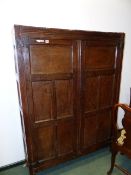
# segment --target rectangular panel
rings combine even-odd
[[[34,74],[45,74],[62,73],[72,73],[73,70],[72,63],[73,58],[71,57],[73,56],[72,52],[72,46],[58,45],[31,45],[30,48],[31,67],[31,73]]]
[[[106,107],[112,105],[113,99],[114,83],[114,76],[112,75],[109,75],[105,76],[101,76],[100,79],[100,90],[99,99],[100,97],[99,104],[100,108]]]
[[[88,77],[87,79],[86,77],[85,86],[85,107],[84,111],[86,112],[89,111],[96,110],[98,105],[98,92],[99,94],[98,89],[99,83],[98,85],[99,81],[99,78],[97,77]]]
[[[58,122],[57,132],[58,136],[57,134],[58,146],[58,154],[59,156],[71,153],[75,152],[74,151],[74,147],[76,147],[76,139],[75,134],[76,134],[75,130],[74,126],[75,127],[74,121],[72,120],[65,120],[63,121],[64,120]]]
[[[107,69],[111,68],[114,68],[115,59],[116,49],[115,47],[107,46],[101,46],[97,45],[99,46],[86,46],[85,51],[85,61],[86,69],[98,69],[109,68]]]
[[[90,87],[85,94],[84,89],[86,82],[83,82],[85,76],[84,72],[88,71],[89,76],[94,76],[93,70],[99,78],[99,87],[105,86],[104,88],[109,86],[104,85],[104,80],[100,80],[100,76],[103,76],[102,73],[98,75],[98,70],[102,71],[105,70],[112,71],[116,65],[115,86],[114,89],[115,97],[114,101],[118,101],[120,77],[122,61],[122,53],[124,42],[124,33],[114,33],[93,32],[79,31],[75,31],[56,29],[39,28],[23,26],[15,26],[15,38],[16,42],[15,49],[17,49],[18,71],[20,74],[20,85],[22,104],[25,114],[31,114],[24,116],[24,123],[26,123],[26,128],[25,128],[28,151],[28,161],[30,169],[30,173],[36,173],[44,167],[48,167],[65,160],[65,157],[57,157],[57,149],[59,156],[64,154],[66,158],[71,158],[66,154],[73,152],[76,145],[75,142],[74,135],[77,134],[77,143],[78,155],[81,151],[79,137],[82,137],[82,146],[84,145],[88,152],[95,149],[99,146],[96,142],[96,135],[99,142],[108,135],[107,132],[108,125],[106,123],[107,119],[104,114],[99,116],[99,109],[97,110],[98,114],[91,112],[85,115],[85,111],[83,109],[85,101],[84,95],[89,99],[94,98],[95,103],[91,101],[91,106],[86,100],[86,109],[91,111],[96,109],[96,103],[97,103],[95,91],[95,84],[98,88],[97,80],[93,77],[87,80],[87,88],[91,83]],[[55,81],[69,79],[73,78],[66,78],[62,75],[68,76],[71,73],[75,80],[73,91],[76,103],[74,113],[76,110],[76,118],[73,118],[75,122],[71,120],[62,118],[63,113],[71,113],[68,106],[65,106],[66,110],[61,107],[62,99],[58,96],[63,96],[66,102],[70,104],[70,100],[66,99],[64,92],[62,92],[61,87],[56,89],[57,92],[55,94]],[[50,122],[42,122],[34,125],[32,120],[32,115],[37,117],[34,119],[37,121],[45,120],[43,121],[54,119],[54,114],[56,118],[57,110],[59,111],[59,120],[56,119]],[[104,102],[104,95],[102,94],[100,101],[101,107],[110,104]],[[50,160],[39,164],[37,160]],[[97,117],[99,122],[99,126],[96,126]],[[93,97],[90,96],[92,86]],[[37,41],[43,39],[44,43]],[[117,45],[117,53],[115,49],[115,45]],[[78,127],[76,133],[74,127]],[[72,91],[67,88],[66,92]],[[37,159],[33,158],[36,153]],[[35,107],[35,111],[33,108],[33,102]],[[110,98],[107,97],[108,101],[110,102]],[[31,83],[32,79],[35,83]],[[96,146],[92,146],[95,142]],[[103,88],[100,92],[103,93]],[[33,80],[31,76],[35,77]],[[41,82],[45,80],[45,83]],[[88,149],[89,146],[92,149]],[[53,98],[52,95],[52,90],[53,92]],[[53,105],[52,102],[52,97],[53,99]],[[115,66],[115,58],[116,60]]]
[[[68,117],[73,115],[73,80],[59,80],[55,81],[56,94],[57,104],[57,118]]]
[[[55,127],[51,126],[45,126],[44,128],[40,127],[42,128],[36,128],[35,132],[34,130],[35,138],[34,137],[35,142],[36,151],[35,153],[37,157],[37,160],[45,160],[53,158],[55,154]]]
[[[39,121],[43,120],[43,121],[47,120],[51,120],[53,117],[53,89],[51,81],[47,81],[43,82],[33,82],[32,84],[33,96],[34,112],[35,121]]]
[[[92,145],[96,143],[97,128],[97,117],[95,114],[94,116],[86,117],[84,120],[84,127],[83,125],[84,129],[84,135],[83,140],[84,146],[83,144],[84,148],[90,147],[88,146]]]
[[[98,122],[97,137],[97,141],[102,141],[106,140],[110,138],[111,130],[111,111],[109,110],[101,112],[100,112],[98,116]]]

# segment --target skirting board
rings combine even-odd
[[[22,160],[17,162],[4,166],[0,167],[0,172],[8,169],[13,168],[15,167],[23,164],[27,162],[24,160]]]

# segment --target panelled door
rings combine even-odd
[[[119,54],[119,45],[115,41],[105,40],[101,40],[93,41],[84,41],[82,48],[82,69],[81,67],[82,73],[82,89],[81,94],[82,98],[81,103],[82,113],[81,124],[82,122],[81,133],[81,150],[85,151],[92,147],[96,145],[101,145],[105,142],[107,142],[111,135],[111,127],[112,107],[115,102],[116,98],[117,99],[115,95],[117,91],[119,72],[118,71],[120,66],[119,59],[118,60]]]
[[[76,139],[77,141],[76,132],[76,114],[75,110],[76,106],[76,88],[77,50],[77,46],[75,41],[69,40],[59,40],[35,38],[36,39],[31,38],[26,41],[25,53],[26,71],[27,90],[28,94],[29,116],[31,117],[33,145],[35,161],[39,162],[53,159],[57,157],[70,156],[74,155],[76,152]]]

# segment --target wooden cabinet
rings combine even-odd
[[[25,145],[25,150],[30,171],[30,174],[34,174],[43,168],[49,167],[70,159],[95,150],[109,144],[111,137],[112,113],[112,107],[118,100],[122,62],[122,58],[124,42],[124,33],[111,33],[68,30],[40,28],[35,27],[19,26],[17,25],[14,27],[15,31],[15,58],[18,90],[19,96],[20,111],[23,131],[23,137]]]

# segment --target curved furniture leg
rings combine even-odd
[[[114,167],[116,155],[117,155],[117,151],[115,150],[116,151],[112,151],[111,162],[111,167],[109,171],[108,170],[107,175],[111,175]]]

